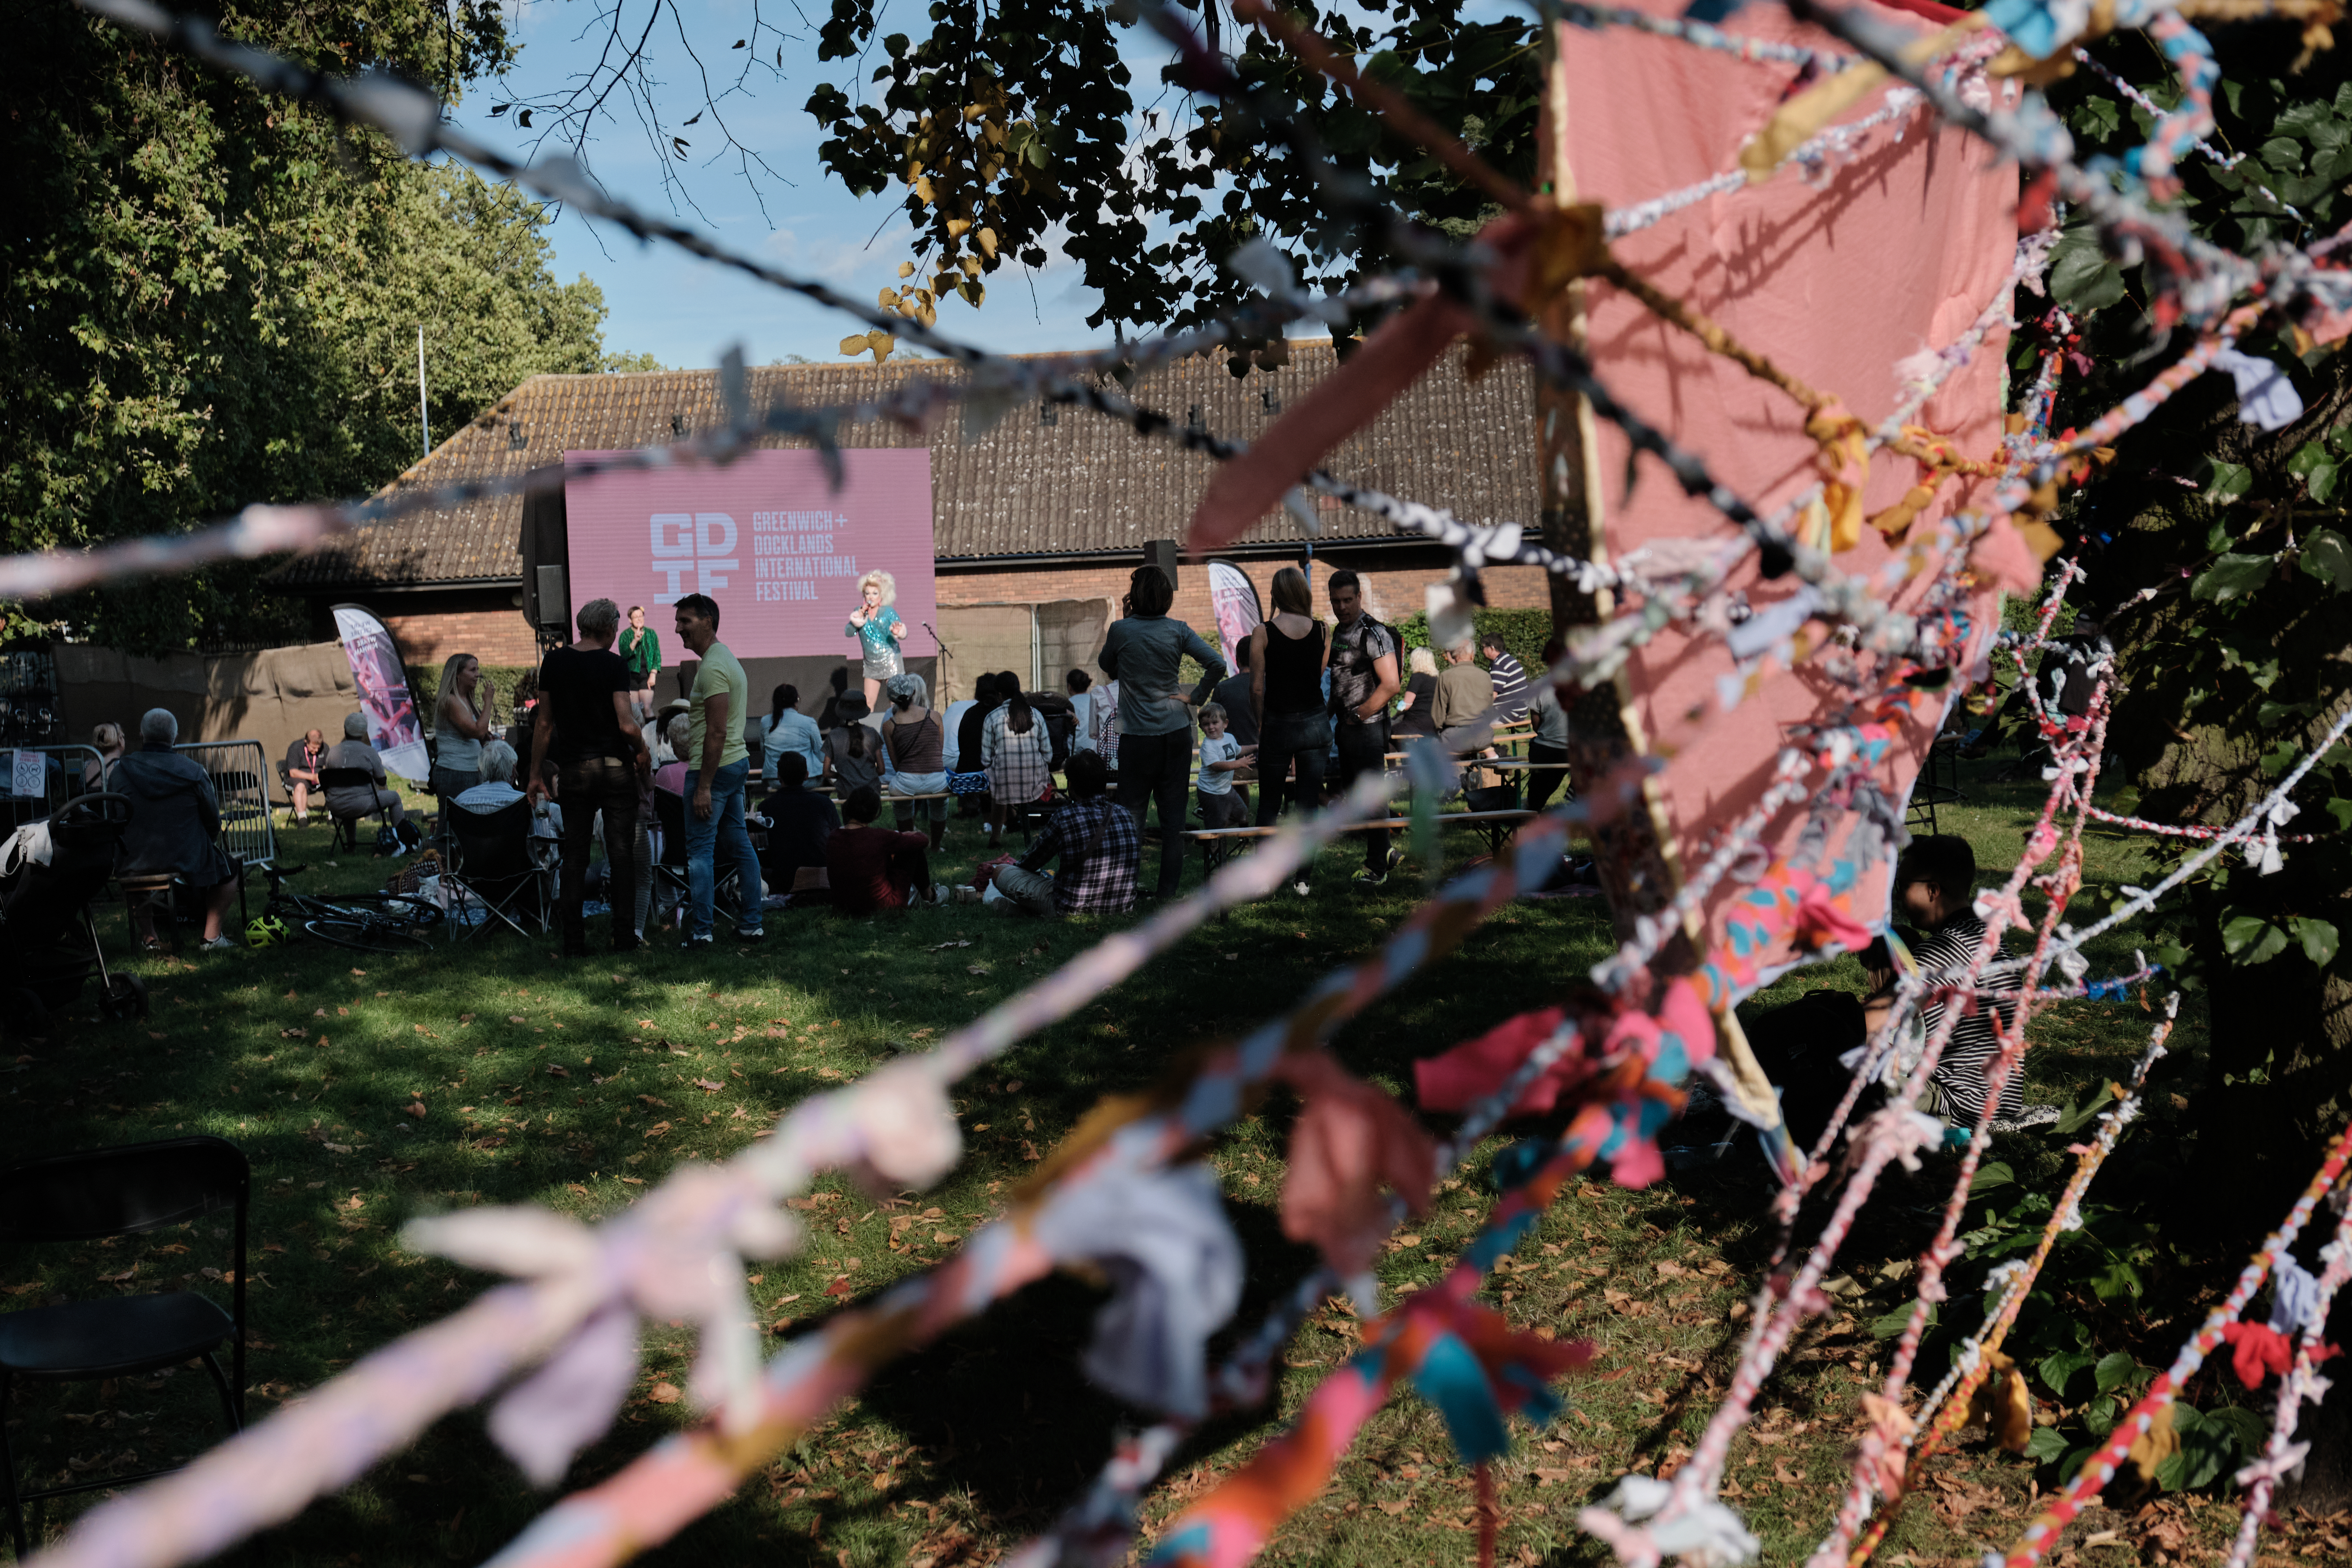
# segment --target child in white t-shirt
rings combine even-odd
[[[1222,705],[1211,701],[1201,709],[1199,716],[1202,731],[1197,798],[1200,816],[1206,828],[1246,826],[1248,819],[1246,791],[1236,790],[1233,775],[1257,749],[1241,744],[1227,733],[1227,713]]]

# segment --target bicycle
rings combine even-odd
[[[444,910],[427,900],[405,894],[369,893],[315,897],[284,887],[284,879],[308,869],[304,866],[287,868],[261,867],[271,891],[264,914],[334,945],[362,952],[390,953],[432,951],[432,942],[426,932],[445,920]]]

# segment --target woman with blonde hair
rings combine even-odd
[[[109,721],[98,724],[92,732],[91,744],[99,755],[84,764],[82,785],[86,793],[103,789],[107,770],[123,756],[128,742],[120,724]]]
[[[480,679],[478,658],[463,652],[451,655],[445,664],[436,700],[436,740],[431,778],[432,792],[446,804],[481,782],[480,758],[482,742],[496,737],[488,718],[494,689]]]
[[[873,570],[859,578],[860,605],[849,617],[843,635],[859,639],[863,654],[864,690],[869,712],[879,707],[884,683],[904,671],[900,645],[904,638],[905,624],[895,610],[896,587],[894,575],[885,570]]]

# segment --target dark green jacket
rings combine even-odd
[[[662,668],[661,647],[657,634],[650,625],[638,633],[624,623],[614,650],[623,656],[629,670],[641,678]],[[637,639],[635,647],[629,646],[634,635]]]

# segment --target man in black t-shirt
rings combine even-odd
[[[632,927],[635,889],[634,836],[640,792],[651,776],[651,761],[639,731],[633,700],[638,680],[612,647],[622,618],[616,602],[602,597],[583,605],[575,617],[582,639],[548,654],[539,670],[533,734],[531,796],[557,798],[564,805],[562,888],[562,944],[567,957],[586,955],[583,901],[592,825],[601,812],[614,952],[629,952],[640,945]]]

